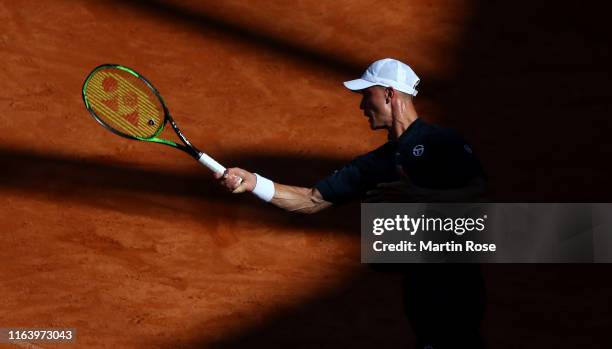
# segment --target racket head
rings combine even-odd
[[[126,138],[148,141],[152,141],[162,132],[169,117],[168,109],[156,88],[145,78],[134,70],[127,67],[115,64],[105,64],[97,67],[86,77],[82,89],[82,97],[87,109],[97,122],[113,133]]]

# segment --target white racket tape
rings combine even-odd
[[[198,161],[198,162],[202,164],[215,173],[224,173],[227,169],[211,157],[205,153],[201,153],[200,157]],[[242,178],[239,178],[239,183],[242,183]]]

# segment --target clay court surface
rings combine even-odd
[[[596,34],[598,27],[558,33],[549,26],[533,24],[547,9],[535,7],[536,19],[520,17],[523,11],[478,1],[409,0],[382,4],[374,1],[49,1],[0,1],[0,161],[0,327],[68,327],[78,329],[76,344],[35,344],[49,348],[410,348],[414,336],[402,314],[400,277],[376,272],[359,263],[359,205],[347,205],[310,217],[283,213],[248,195],[234,196],[219,188],[208,171],[186,155],[168,147],[121,139],[104,130],[87,114],[80,96],[83,79],[97,64],[118,63],[137,69],[157,86],[182,130],[193,143],[228,166],[242,166],[282,183],[310,186],[354,157],[384,143],[386,134],[372,132],[358,108],[359,96],[342,89],[342,81],[356,77],[372,60],[394,56],[411,64],[423,80],[416,108],[425,120],[457,128],[476,146],[491,177],[491,198],[501,201],[607,201],[611,192],[600,162],[588,161],[611,153],[609,141],[590,146],[608,133],[610,89],[592,93],[593,86],[604,86],[605,77],[596,71],[610,56]],[[491,348],[599,348],[611,320],[604,305],[610,294],[608,266],[497,266],[483,267],[488,293],[484,335]],[[540,133],[556,117],[567,118],[578,113],[587,119],[585,124],[558,123],[556,133],[576,132],[580,135],[571,146],[560,148],[555,137]],[[507,101],[520,88],[523,107]],[[532,26],[529,39],[515,27]],[[565,93],[565,104],[552,102],[559,93]],[[594,34],[588,44],[578,34]],[[574,49],[556,49],[560,41]],[[537,129],[525,130],[524,123],[530,122]],[[586,159],[580,150],[592,149]]]

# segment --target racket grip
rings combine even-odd
[[[200,153],[200,158],[199,156],[198,162],[202,164],[212,171],[216,173],[224,173],[226,169],[225,167],[220,164],[215,160],[211,157],[205,153]]]
[[[211,157],[205,153],[200,153],[200,157],[197,161],[202,164],[215,173],[224,173],[227,169]],[[239,177],[239,183],[242,183],[243,179]]]

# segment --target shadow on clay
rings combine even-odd
[[[344,74],[351,76],[361,73],[367,63],[356,63],[339,56],[335,56],[328,52],[324,53],[316,49],[304,47],[300,42],[270,35],[256,31],[249,27],[236,24],[200,11],[194,11],[182,6],[159,0],[131,0],[127,1],[117,1],[123,6],[133,7],[138,11],[161,17],[168,21],[178,22],[182,25],[188,25],[206,33],[213,32],[228,37],[232,40],[237,40],[259,48],[279,53],[288,59],[310,63],[320,69],[327,70],[336,74]]]
[[[169,171],[137,168],[126,164],[118,164],[108,160],[80,159],[63,156],[43,154],[13,149],[0,148],[0,154],[5,170],[0,173],[0,189],[51,201],[60,201],[117,211],[129,214],[171,219],[184,214],[197,221],[234,220],[238,211],[240,218],[275,229],[279,228],[336,231],[342,233],[359,234],[359,206],[354,204],[338,207],[316,215],[289,214],[274,207],[263,203],[252,195],[233,195],[220,187],[208,171],[195,162],[191,173],[177,173]],[[258,168],[269,177],[281,182],[309,187],[345,163],[345,159],[310,156],[269,154],[241,154],[226,157],[246,168]],[[298,175],[294,174],[300,166],[305,169]]]

